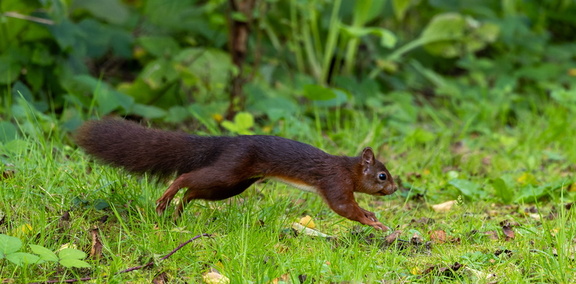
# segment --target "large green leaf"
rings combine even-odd
[[[1,143],[5,143],[13,140],[17,138],[18,137],[18,133],[16,127],[11,123],[7,121],[0,121],[0,141]]]
[[[31,264],[42,263],[43,261],[41,260],[39,256],[33,254],[22,252],[17,252],[6,255],[6,259],[7,259],[13,263],[20,266]]]
[[[70,258],[71,259],[83,259],[87,257],[87,254],[82,251],[72,248],[65,248],[61,250],[60,250],[58,254],[59,258],[62,259]]]
[[[84,9],[88,11],[93,15],[98,18],[102,19],[110,23],[118,25],[125,23],[129,17],[129,11],[127,7],[121,1],[117,0],[100,0],[96,1],[92,0],[76,0],[72,2],[72,9]]]
[[[303,89],[303,95],[307,98],[311,100],[328,100],[333,99],[337,97],[336,93],[330,88],[324,87],[320,85],[314,84],[308,84],[310,85],[305,85]]]
[[[425,45],[425,49],[432,54],[447,57],[451,57],[460,56],[466,53],[477,51],[483,48],[489,43],[494,42],[497,38],[499,34],[499,27],[491,23],[482,23],[470,17],[455,13],[444,13],[436,16],[432,19],[424,30],[419,40]]]
[[[155,56],[159,57],[168,56],[172,56],[176,54],[180,49],[179,45],[173,37],[161,36],[144,36],[138,38],[138,42],[146,51]]]
[[[477,184],[473,182],[467,180],[461,179],[454,179],[450,181],[449,180],[449,184],[455,187],[465,196],[473,200],[477,200],[486,197],[487,193]]]
[[[134,104],[132,108],[132,112],[143,117],[150,119],[158,118],[166,116],[166,111],[158,107],[153,106],[149,105],[138,104]]]
[[[31,250],[40,257],[40,259],[47,261],[58,261],[58,258],[56,254],[50,250],[42,246],[36,245],[30,245]]]
[[[365,27],[356,27],[352,26],[342,25],[342,30],[348,35],[354,37],[362,37],[366,35],[374,35],[380,38],[380,45],[384,47],[390,48],[396,46],[397,39],[394,33],[389,30],[383,28]]]
[[[15,237],[9,236],[4,234],[0,234],[0,259],[6,257],[6,255],[16,252],[21,248],[22,244],[21,240]]]

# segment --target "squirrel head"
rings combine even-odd
[[[393,179],[393,178],[382,162],[376,160],[373,150],[369,146],[361,152],[359,166],[360,170],[360,177],[361,177],[356,185],[355,191],[373,195],[389,195],[393,193],[397,190],[397,186]]]

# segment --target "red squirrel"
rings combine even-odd
[[[127,120],[109,119],[88,121],[79,128],[76,135],[76,142],[87,153],[106,163],[123,168],[133,173],[148,173],[160,177],[167,177],[177,173],[177,177],[157,202],[156,212],[161,215],[180,189],[188,188],[174,214],[179,217],[187,203],[194,199],[221,200],[240,194],[256,181],[263,179],[274,179],[304,190],[318,193],[332,210],[344,217],[384,231],[390,229],[376,219],[375,214],[360,207],[354,199],[354,191],[380,196],[395,193],[397,186],[384,164],[377,160],[371,148],[366,147],[358,157],[334,156],[310,145],[281,137],[260,135],[226,136],[199,136],[176,132],[148,128]]]

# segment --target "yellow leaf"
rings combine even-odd
[[[436,212],[445,212],[450,211],[454,204],[458,203],[457,202],[456,200],[452,200],[446,202],[434,205],[432,205],[432,209]]]
[[[208,272],[203,275],[203,277],[204,283],[211,284],[226,284],[230,283],[230,279],[223,275],[216,272]]]
[[[305,215],[307,216],[302,217],[299,222],[302,225],[308,228],[314,229],[316,227],[312,217],[308,215]]]
[[[219,123],[223,121],[224,119],[224,118],[221,114],[215,113],[217,114],[212,114],[212,118],[217,122]]]
[[[529,184],[533,185],[537,184],[537,182],[536,177],[531,174],[526,172],[524,173],[516,179],[517,182],[523,185],[525,185]]]
[[[133,49],[133,57],[137,59],[143,58],[147,53],[144,49],[140,47],[137,47]]]
[[[573,183],[569,186],[568,191],[571,192],[576,192],[576,182],[574,183]]]
[[[272,130],[272,127],[270,126],[265,126],[263,127],[262,128],[262,132],[269,134]]]
[[[28,234],[32,233],[33,227],[29,224],[27,223],[15,228],[14,234],[18,236],[25,235],[30,235]]]

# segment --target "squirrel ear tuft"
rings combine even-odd
[[[363,164],[370,165],[374,164],[375,159],[373,151],[370,147],[366,147],[363,151],[362,154],[362,158]]]

